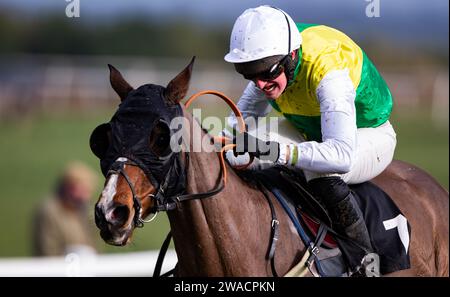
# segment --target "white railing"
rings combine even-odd
[[[89,253],[83,254],[71,253],[62,257],[11,258],[6,258],[0,259],[0,277],[47,277],[54,276],[58,277],[71,276],[101,276],[106,277],[129,276],[152,276],[158,256],[159,251],[150,251],[146,252],[138,252],[119,254],[95,254]],[[174,268],[177,262],[177,257],[174,250],[169,250],[166,255],[162,268],[162,273]]]
[[[111,63],[116,65],[131,85],[136,86],[146,83],[152,83],[166,85],[188,62],[189,58],[178,59],[166,58],[93,56],[25,55],[0,56],[0,114],[25,114],[24,111],[50,111],[54,109],[71,109],[76,108],[90,110],[94,107],[101,106],[115,107],[117,103],[117,97],[110,86],[109,81],[109,71],[106,64]],[[438,120],[446,124],[448,120],[448,114],[442,113],[448,105],[448,67],[431,65],[399,66],[392,68],[379,66],[382,74],[389,86],[394,98],[397,111],[401,109],[419,108],[433,104],[433,117],[436,112]],[[236,73],[233,67],[223,62],[197,59],[191,83],[190,94],[206,89],[216,89],[237,100],[248,82]]]

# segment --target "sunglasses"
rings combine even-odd
[[[243,74],[244,78],[248,80],[263,80],[267,81],[275,79],[285,70],[285,62],[287,58],[287,56],[281,60],[273,65],[267,70],[254,74]]]

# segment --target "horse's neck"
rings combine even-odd
[[[265,203],[263,198],[258,201],[247,196],[260,196],[261,194],[244,183],[233,173],[229,171],[227,185],[223,191],[212,197],[178,203],[177,209],[168,213],[177,253],[179,260],[178,268],[180,274],[197,275],[215,275],[246,274],[241,265],[236,265],[257,248],[258,241],[242,240],[246,236],[258,236],[258,227],[254,231],[257,217],[254,212],[261,211],[260,203]],[[189,156],[187,193],[204,193],[217,187],[220,181],[220,165],[217,153],[213,152],[190,152]],[[194,125],[199,125],[197,123],[190,121]]]
[[[183,133],[190,133],[189,142],[189,159],[185,162],[188,169],[187,177],[188,181],[186,189],[188,193],[197,193],[206,192],[216,187],[220,181],[220,165],[218,156],[213,145],[207,140],[212,139],[202,129],[198,122],[194,120],[189,113],[185,113],[185,117],[188,122],[184,128],[188,128],[190,130]]]

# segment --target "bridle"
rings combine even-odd
[[[155,215],[151,219],[145,220],[141,218],[142,204],[137,194],[134,186],[130,178],[124,169],[125,165],[136,166],[146,173],[147,178],[155,184],[155,179],[149,170],[145,170],[145,166],[141,162],[125,157],[119,157],[114,161],[108,170],[106,175],[107,179],[111,174],[117,174],[123,176],[129,187],[132,194],[134,212],[133,222],[135,227],[142,228],[144,224],[152,221],[158,212],[163,211],[169,211],[177,208],[177,203],[190,200],[201,199],[211,197],[219,193],[224,189],[227,179],[227,175],[223,151],[234,148],[235,144],[229,143],[231,140],[224,137],[215,137],[214,142],[218,141],[223,144],[222,150],[218,153],[221,167],[220,174],[220,182],[214,189],[201,193],[183,194],[183,192],[177,193],[167,196],[167,189],[169,185],[173,180],[174,174],[179,174],[175,169],[176,165],[181,163],[182,151],[176,153],[172,153],[168,171],[163,180],[157,187],[157,191],[143,198],[153,199],[155,202],[153,206],[149,211]],[[245,125],[241,113],[235,104],[226,96],[220,92],[207,90],[197,93],[190,97],[185,104],[187,109],[191,103],[201,95],[212,94],[222,98],[231,108],[238,118],[239,129],[242,133],[245,129]],[[185,161],[185,166],[184,171],[189,165],[189,153],[184,151]]]
[[[176,209],[179,202],[212,197],[221,192],[225,187],[227,180],[227,169],[224,157],[224,152],[231,149],[237,145],[232,143],[232,139],[225,137],[214,137],[214,143],[218,142],[223,146],[218,154],[220,162],[220,183],[213,189],[202,193],[184,194],[182,192],[167,196],[167,189],[175,173],[180,174],[175,168],[182,168],[176,164],[181,164],[182,151],[175,153],[171,152],[171,161],[169,165],[169,169],[163,180],[159,185],[157,190],[154,194],[150,194],[145,198],[154,199],[155,203],[150,211],[155,214],[150,220],[145,220],[141,218],[142,204],[137,194],[134,186],[130,178],[124,169],[125,165],[136,166],[140,168],[146,175],[149,180],[153,181],[154,177],[145,167],[140,161],[135,161],[122,157],[115,160],[108,170],[107,177],[112,174],[122,175],[125,179],[132,193],[134,213],[133,222],[135,227],[142,228],[144,224],[153,220],[159,211],[168,211]],[[273,204],[267,194],[263,193],[265,198],[269,204],[272,218],[271,225],[271,236],[268,255],[274,275],[277,276],[274,259],[276,242],[279,236],[278,226],[279,224]],[[208,94],[216,95],[225,101],[231,108],[235,114],[238,121],[238,128],[241,133],[246,130],[245,123],[241,113],[233,101],[223,94],[216,91],[207,90],[192,95],[185,103],[186,109],[196,99],[200,96]],[[171,232],[169,232],[160,250],[153,275],[159,278],[165,254],[169,246],[171,238]],[[185,161],[185,172],[189,164],[189,153],[184,151]],[[249,163],[235,169],[244,169],[253,162],[252,154]],[[162,275],[163,276],[171,275],[174,272],[175,268]],[[184,174],[185,179],[187,174]]]
[[[131,191],[133,200],[133,207],[135,212],[134,215],[133,220],[135,227],[142,228],[145,222],[150,222],[153,218],[147,221],[141,218],[142,203],[136,193],[135,188],[130,178],[124,169],[125,165],[136,166],[140,168],[135,162],[130,160],[127,158],[120,157],[111,166],[107,174],[107,179],[111,175],[115,174],[122,175],[125,179]],[[155,197],[155,194],[150,194],[146,197],[151,199]]]

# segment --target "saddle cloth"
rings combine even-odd
[[[355,197],[362,212],[368,228],[374,249],[380,255],[380,274],[386,274],[396,271],[410,268],[409,245],[411,230],[409,223],[390,197],[381,189],[370,181],[361,184],[351,185],[351,190],[355,193]],[[320,223],[330,226],[330,221],[325,209],[321,205],[317,198],[311,196],[306,180],[300,171],[290,170],[284,167],[278,166],[258,171],[245,171],[243,178],[249,181],[260,180],[268,190],[277,193],[278,199],[282,198],[293,203],[297,210],[297,216],[302,226],[307,230],[313,241]],[[336,252],[331,250],[336,249],[336,242],[329,232],[321,246],[321,250],[329,250],[328,254],[334,254],[334,265],[344,265],[342,260],[337,261]],[[340,240],[337,240],[345,257],[350,257],[347,243],[343,246],[344,240],[339,236]],[[329,270],[337,272],[342,270],[335,267]],[[317,257],[317,261],[321,261],[321,257]]]

